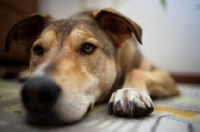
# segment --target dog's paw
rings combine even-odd
[[[153,112],[154,108],[153,102],[152,101],[150,97],[150,96],[143,92],[140,92],[136,90],[133,88],[122,88],[124,89],[120,89],[113,93],[111,97],[109,102],[108,109],[109,113],[112,114],[119,116],[139,117],[145,116]]]

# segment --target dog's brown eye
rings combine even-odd
[[[81,51],[82,53],[89,54],[93,53],[96,48],[93,44],[87,43],[88,44],[84,44]]]
[[[44,50],[42,46],[36,46],[33,48],[33,52],[37,55],[42,55],[44,52]]]

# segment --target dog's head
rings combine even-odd
[[[88,13],[79,14],[70,19],[60,20],[55,20],[49,16],[41,15],[33,15],[15,24],[8,34],[5,49],[8,53],[13,39],[18,44],[23,44],[30,55],[30,68],[32,75],[30,79],[25,84],[21,93],[22,101],[25,107],[27,120],[31,122],[45,121],[53,123],[70,123],[80,120],[93,106],[94,102],[108,94],[112,87],[117,76],[117,55],[118,49],[123,42],[132,37],[133,32],[137,39],[141,43],[141,28],[133,21],[112,9],[109,8]]]

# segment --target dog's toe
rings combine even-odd
[[[108,110],[110,114],[113,114],[119,116],[139,117],[145,116],[153,112],[154,108],[153,102],[152,101],[150,97],[150,96],[145,93],[141,92],[138,91],[133,88],[124,88],[118,90],[114,93],[112,95],[109,102],[108,106]]]

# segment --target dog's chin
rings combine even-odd
[[[32,125],[41,126],[59,126],[72,124],[78,122],[86,113],[82,115],[82,117],[78,116],[80,117],[75,117],[72,119],[71,117],[70,119],[66,117],[60,117],[62,116],[54,112],[37,113],[30,112],[26,112],[25,116],[25,120],[28,124]]]
[[[43,115],[41,114],[36,114],[30,113],[25,116],[25,120],[28,124],[33,125],[40,126],[44,126],[55,125],[55,126],[59,125],[63,125],[68,124],[68,123],[64,121],[59,119],[58,117],[54,116],[50,115],[52,116],[48,116],[44,114]]]
[[[33,125],[37,125],[41,126],[42,125],[46,126],[50,125],[52,126],[67,125],[75,123],[79,121],[92,109],[93,105],[94,104],[90,103],[92,104],[84,105],[83,106],[75,109],[75,107],[69,107],[69,104],[68,107],[64,105],[59,107],[58,106],[51,110],[47,111],[40,112],[30,111],[25,108],[23,108],[25,121],[29,124]]]

